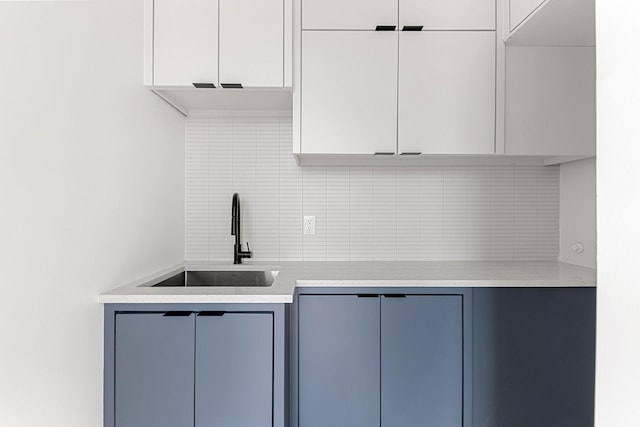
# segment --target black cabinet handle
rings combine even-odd
[[[243,85],[239,83],[221,83],[222,88],[229,89],[242,89],[243,87]]]
[[[378,298],[378,294],[358,294],[357,297],[360,298]]]
[[[406,298],[406,295],[402,294],[385,294],[384,297],[389,298]]]
[[[377,25],[375,30],[378,31],[395,31],[396,27],[395,25]]]
[[[378,155],[391,156],[397,154],[394,152],[375,152],[374,155]]]
[[[214,89],[217,87],[212,83],[193,83],[193,86],[196,88],[205,88]]]
[[[198,315],[200,317],[219,317],[224,316],[225,312],[223,311],[202,311],[204,312],[199,312]]]
[[[399,154],[405,156],[418,156],[422,154],[422,152],[403,152]]]
[[[403,26],[402,31],[421,31],[423,30],[423,26]]]
[[[188,311],[170,311],[165,313],[164,313],[163,317],[185,317],[189,316],[194,312]]]

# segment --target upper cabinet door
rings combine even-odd
[[[218,83],[218,0],[154,0],[154,61],[154,85],[161,86],[190,86],[194,83]]]
[[[284,0],[220,0],[220,83],[239,83],[246,87],[282,87],[284,83]]]
[[[397,26],[398,18],[398,0],[302,0],[302,30],[373,30],[379,25],[392,26]]]
[[[496,26],[495,20],[496,8],[496,0],[399,0],[399,25],[401,30],[404,26],[423,26],[423,30],[495,30]]]
[[[377,152],[396,153],[397,115],[397,32],[375,31],[305,31],[302,36],[302,105],[301,109],[302,125],[301,129],[302,139],[301,149],[303,153],[333,154],[373,154]]]
[[[420,152],[424,154],[493,154],[495,150],[495,33],[467,31],[444,32],[400,32],[399,76],[398,152]]]

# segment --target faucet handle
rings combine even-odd
[[[251,253],[251,251],[250,247],[249,242],[246,242],[247,248],[247,252],[250,253]]]

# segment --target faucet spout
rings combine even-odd
[[[238,193],[234,193],[232,200],[232,212],[231,231],[231,235],[235,236],[234,251],[234,264],[241,264],[243,258],[251,258],[252,253],[247,242],[247,251],[242,251],[241,234],[241,223],[240,202]]]
[[[234,193],[232,201],[232,214],[231,231],[231,235],[236,236],[239,240],[240,218],[240,212],[239,197],[238,193]]]

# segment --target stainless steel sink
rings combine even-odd
[[[254,287],[268,287],[272,285],[279,272],[280,271],[266,271],[258,270],[254,271],[242,270],[237,271],[189,271],[180,273],[152,286],[155,287]]]

